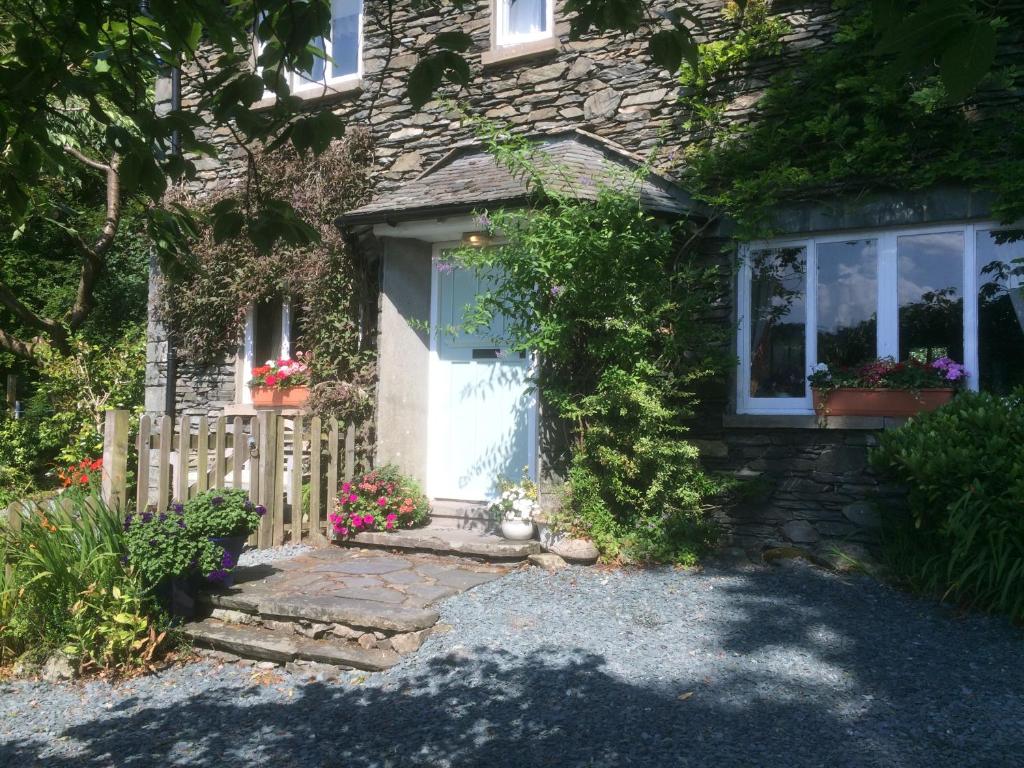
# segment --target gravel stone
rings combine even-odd
[[[611,571],[574,567],[552,574],[536,568],[522,569],[439,604],[448,634],[431,633],[420,649],[383,673],[342,671],[336,680],[310,679],[309,670],[261,669],[203,661],[117,684],[95,681],[49,685],[36,681],[0,682],[0,767],[61,768],[162,765],[179,766],[402,768],[523,767],[826,766],[844,768],[946,768],[1019,766],[1024,749],[1024,631],[997,617],[956,614],[950,609],[892,590],[861,575],[838,575],[813,566],[783,569],[749,565],[690,571],[659,569]]]
[[[287,544],[282,546],[260,549],[250,549],[242,553],[238,561],[238,566],[250,566],[266,564],[276,561],[291,558],[311,551],[315,548],[308,545],[296,544]]]

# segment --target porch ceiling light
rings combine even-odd
[[[491,239],[486,232],[467,232],[462,235],[462,243],[471,247],[483,247],[489,245],[491,241]]]

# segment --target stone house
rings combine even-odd
[[[374,200],[359,209],[339,212],[339,225],[352,230],[380,265],[375,461],[394,461],[422,481],[431,497],[476,503],[490,496],[497,475],[516,475],[523,465],[546,478],[538,434],[538,405],[527,384],[528,360],[511,359],[486,338],[424,334],[421,323],[447,324],[481,287],[468,275],[439,268],[445,246],[475,236],[474,210],[522,201],[523,187],[473,143],[470,128],[438,100],[415,112],[405,97],[405,81],[417,58],[413,49],[439,32],[457,28],[472,34],[473,83],[457,96],[473,114],[502,121],[528,134],[543,135],[544,151],[572,167],[610,173],[656,151],[665,172],[650,175],[641,196],[647,209],[660,215],[701,215],[688,194],[672,182],[670,150],[689,141],[676,79],[650,62],[644,35],[570,39],[560,3],[553,0],[479,0],[461,12],[441,15],[398,8],[394,21],[405,47],[389,53],[384,31],[359,0],[334,0],[334,39],[327,42],[335,62],[321,68],[315,83],[296,76],[294,88],[315,109],[331,109],[352,125],[367,125],[375,143]],[[869,540],[877,520],[867,501],[880,490],[866,460],[877,433],[897,422],[883,417],[817,419],[805,375],[846,335],[869,328],[864,356],[908,357],[917,347],[942,348],[968,365],[971,386],[1003,386],[1021,371],[1002,362],[980,331],[979,281],[990,261],[1021,256],[1022,244],[999,244],[984,196],[959,190],[941,189],[906,196],[843,201],[780,212],[782,239],[737,245],[732,315],[738,364],[727,390],[709,402],[693,433],[709,467],[756,479],[751,496],[727,520],[738,543],[785,542],[819,546],[830,540]],[[236,356],[211,369],[177,368],[177,408],[182,411],[241,414],[253,412],[245,382],[255,361],[290,352],[291,319],[287,300],[269,307],[254,307]],[[963,307],[962,319],[937,337],[915,338],[902,327],[907,308],[946,288]],[[785,4],[789,52],[820,44],[833,26],[829,3],[809,2]],[[165,337],[155,312],[150,319],[146,411],[162,413],[167,380]],[[200,166],[197,195],[231,183],[245,171],[239,152],[222,135],[210,137],[223,147],[222,160]],[[766,72],[738,86],[726,116],[746,120]],[[701,7],[712,37],[721,27],[722,2],[707,0]],[[708,237],[709,254],[729,240],[725,227]],[[772,296],[780,285],[793,297],[784,308]],[[1014,285],[999,286],[1010,302]],[[1020,325],[1004,329],[1020,337]]]

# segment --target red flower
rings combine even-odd
[[[79,483],[84,485],[89,483],[89,479],[88,475],[84,474],[82,474],[79,478]]]
[[[266,376],[265,381],[266,386],[271,387],[275,386],[279,378],[271,374]]]

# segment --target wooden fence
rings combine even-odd
[[[135,510],[162,510],[177,502],[184,502],[210,488],[244,488],[254,502],[268,510],[250,543],[261,548],[289,542],[322,541],[340,481],[352,476],[355,468],[355,426],[343,426],[336,420],[265,412],[258,415],[213,418],[183,415],[177,421],[165,416],[152,420],[146,415],[140,418],[137,440],[137,469],[134,490],[127,485],[128,415],[126,411],[110,411],[107,417],[104,445],[103,494],[108,503],[126,508],[133,498]]]

